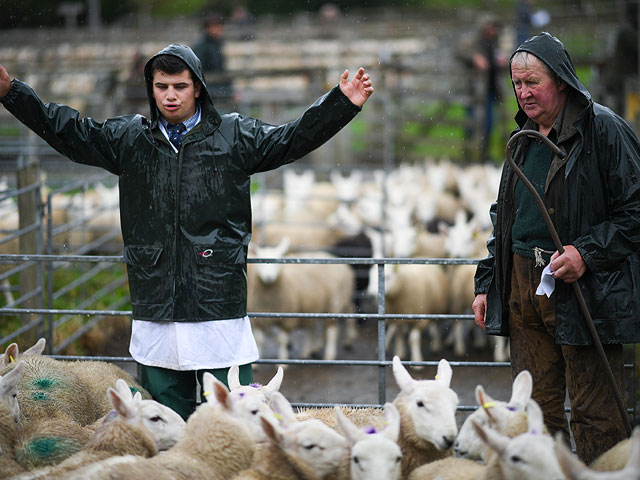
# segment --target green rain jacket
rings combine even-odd
[[[637,137],[623,119],[606,107],[593,102],[589,93],[578,79],[570,57],[559,40],[545,32],[526,41],[515,51],[527,51],[540,59],[570,87],[570,98],[564,112],[565,120],[572,123],[561,130],[570,132],[568,139],[562,133],[557,145],[568,154],[564,159],[553,157],[543,199],[563,245],[575,245],[586,264],[588,270],[578,282],[602,343],[609,344],[640,342],[640,147]],[[511,230],[514,221],[513,194],[517,178],[505,160],[497,200],[490,210],[494,231],[487,243],[489,255],[478,264],[475,280],[475,293],[487,293],[486,331],[490,334],[509,335],[509,301],[512,265]],[[556,343],[571,345],[587,345],[593,343],[571,285],[561,281],[556,281],[555,293],[556,315]],[[513,158],[516,164],[522,165],[528,139],[524,138],[513,149]],[[512,134],[523,128],[530,128],[534,125],[520,109],[515,117],[518,127]]]
[[[247,250],[251,235],[250,174],[270,170],[299,159],[324,143],[349,122],[360,110],[336,87],[318,100],[293,122],[276,127],[236,113],[219,116],[207,92],[199,60],[188,46],[173,44],[154,55],[167,54],[182,58],[203,84],[200,103],[202,110],[201,122],[185,136],[177,154],[157,125],[159,114],[152,95],[150,60],[144,69],[151,112],[150,120],[140,115],[120,116],[101,122],[81,117],[78,112],[66,106],[52,103],[44,104],[27,84],[14,79],[10,90],[1,100],[7,110],[46,141],[55,149],[75,162],[101,167],[119,177],[121,227],[134,318],[139,320],[192,322],[243,317],[246,313],[247,288],[246,269]]]

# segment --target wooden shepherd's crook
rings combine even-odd
[[[562,158],[567,155],[544,135],[535,130],[521,130],[512,136],[507,144],[507,159],[510,166],[518,177],[532,194],[542,214],[555,246],[561,255],[564,251],[562,244],[555,228],[544,204],[540,196],[535,188],[520,169],[515,164],[511,155],[512,147],[516,140],[523,136],[527,136],[540,139],[557,155]],[[609,363],[604,351],[599,337],[594,325],[593,320],[589,312],[581,290],[577,281],[571,283],[574,292],[576,296],[594,344],[602,361],[611,387],[614,393],[615,399],[628,436],[630,436],[632,430],[628,414]]]

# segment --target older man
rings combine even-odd
[[[513,375],[525,369],[531,371],[534,381],[533,397],[542,407],[550,432],[561,431],[568,437],[567,421],[563,408],[567,389],[571,405],[571,426],[579,456],[587,463],[625,437],[624,423],[615,406],[615,399],[606,380],[605,370],[592,342],[570,283],[578,280],[621,392],[623,384],[622,344],[640,341],[640,253],[640,146],[637,138],[625,121],[609,109],[594,102],[577,77],[574,66],[562,43],[546,32],[523,42],[510,59],[511,78],[519,109],[515,119],[519,129],[534,129],[545,135],[567,154],[563,159],[555,155],[541,142],[524,136],[513,148],[513,158],[538,190],[563,244],[565,252],[559,256],[534,199],[505,162],[497,201],[490,209],[495,231],[488,243],[489,255],[478,264],[475,282],[476,298],[473,305],[476,322],[490,334],[510,336]],[[549,262],[555,281],[555,289],[549,297],[536,294],[544,264]]]

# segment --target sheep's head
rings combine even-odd
[[[454,447],[456,456],[467,458],[473,460],[486,460],[489,452],[488,447],[479,437],[472,423],[485,427],[491,428],[501,433],[511,436],[522,433],[526,430],[526,416],[524,409],[532,394],[532,378],[529,372],[525,370],[519,373],[514,380],[512,388],[512,394],[509,402],[499,401],[494,399],[486,393],[481,385],[476,386],[476,400],[480,407],[469,415],[461,427],[455,442]]]
[[[414,380],[402,364],[398,356],[393,357],[393,373],[400,391],[394,403],[401,402],[417,436],[433,445],[439,450],[447,450],[453,445],[457,432],[457,426],[455,416],[458,403],[458,396],[450,387],[452,371],[448,362],[443,359],[439,362],[435,380]]]
[[[321,421],[316,419],[298,421],[289,403],[280,392],[276,392],[272,399],[272,404],[280,419],[278,420],[262,417],[262,427],[269,441],[278,447],[289,459],[292,465],[300,472],[311,473],[316,478],[335,478],[337,470],[341,469],[349,455],[349,446],[347,441],[344,437]]]
[[[551,480],[560,480],[565,478],[555,454],[553,438],[544,433],[544,427],[542,411],[535,401],[529,400],[526,409],[528,417],[528,431],[511,439],[489,428],[473,424],[479,436],[496,454],[505,478],[516,478],[526,480],[543,478]]]
[[[278,278],[281,270],[282,264],[276,263],[255,263],[255,269],[261,282],[266,285],[273,284]],[[290,241],[288,237],[284,237],[278,245],[274,247],[254,247],[254,254],[255,258],[263,259],[268,258],[280,258],[285,255],[289,247]]]
[[[397,443],[400,429],[400,415],[396,407],[391,403],[386,403],[385,408],[386,427],[382,430],[377,432],[374,428],[368,429],[362,429],[356,426],[344,415],[339,407],[335,407],[337,423],[351,445],[351,479],[356,480],[395,480],[400,479],[402,454],[400,447]]]
[[[18,383],[24,372],[24,362],[21,361],[16,364],[14,368],[9,371],[5,375],[0,377],[0,401],[8,407],[13,416],[15,422],[19,422],[20,412],[20,408],[17,399],[18,387]]]
[[[129,423],[144,427],[149,433],[159,451],[166,450],[172,447],[182,437],[185,427],[185,422],[180,415],[171,409],[153,400],[142,400],[140,393],[132,394],[130,388],[124,380],[118,379],[116,383],[116,389],[108,388],[107,394],[111,404],[114,409],[122,419]]]

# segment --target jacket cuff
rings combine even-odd
[[[0,102],[4,105],[11,103],[13,103],[18,95],[18,87],[19,81],[15,78],[11,81],[11,85],[9,91],[2,97],[0,97]]]
[[[362,107],[359,107],[352,103],[350,99],[342,92],[339,85],[336,85],[330,92],[331,95],[336,95],[336,100],[340,102],[346,106],[352,108],[356,114],[362,110]]]

